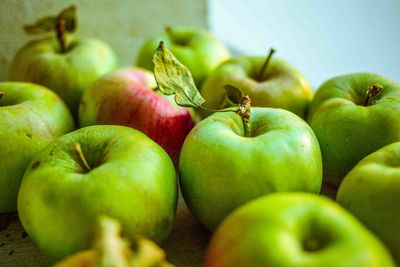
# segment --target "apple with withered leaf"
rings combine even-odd
[[[180,184],[185,201],[192,212],[208,229],[214,230],[218,225],[232,210],[249,201],[260,196],[281,191],[300,191],[320,193],[322,178],[322,169],[321,154],[317,139],[309,126],[300,117],[286,110],[270,108],[250,108],[251,99],[235,87],[231,86],[226,86],[227,95],[230,101],[239,105],[215,113],[197,124],[188,135],[183,145],[179,162]],[[174,94],[178,104],[202,108],[204,101],[197,89],[188,69],[183,66],[165,46],[162,42],[154,55],[155,75],[160,91],[169,94]]]
[[[210,33],[207,31],[199,28],[181,27],[166,27],[165,33],[149,38],[143,45],[139,52],[137,60],[137,65],[147,69],[153,71],[154,65],[152,61],[154,52],[158,46],[160,41],[164,41],[165,43],[175,55],[192,73],[195,82],[199,87],[210,73],[221,63],[230,57],[230,53],[223,43]]]
[[[9,79],[13,81],[24,81],[31,82],[43,85],[56,92],[67,104],[76,120],[77,120],[79,102],[82,94],[96,79],[115,68],[117,64],[116,56],[110,47],[101,40],[90,38],[84,38],[71,34],[76,30],[75,5],[62,11],[58,16],[52,17],[47,17],[39,20],[33,25],[26,26],[25,29],[29,34],[41,34],[46,32],[57,31],[57,38],[51,37],[47,37],[36,40],[30,42],[20,49],[13,59],[10,68],[9,75]]]

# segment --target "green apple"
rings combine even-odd
[[[244,94],[249,95],[252,100],[252,106],[261,107],[270,107],[286,109],[294,113],[303,118],[305,118],[313,94],[310,85],[303,75],[291,65],[281,59],[273,58],[269,60],[270,56],[266,59],[262,57],[252,56],[239,56],[226,61],[217,68],[208,78],[204,83],[200,91],[206,101],[205,107],[213,109],[223,108],[230,105],[225,100],[225,94],[224,85],[228,84],[239,88]]]
[[[170,233],[174,219],[177,201],[177,184],[174,166],[166,152],[146,135],[129,127],[98,125],[83,128],[61,137],[50,144],[34,158],[24,175],[18,198],[18,213],[24,228],[34,242],[50,257],[59,259],[89,247],[93,236],[97,217],[103,215],[112,217],[120,221],[127,236],[143,235],[159,243],[164,242]]]
[[[278,193],[260,198],[240,207],[226,218],[213,236],[209,244],[204,267],[245,267],[250,266],[267,267],[396,267],[389,253],[376,237],[372,234],[350,214],[330,199],[315,195],[303,193]]]
[[[400,264],[400,230],[399,232],[400,218],[398,212],[400,208],[400,142],[398,142],[384,147],[362,159],[345,177],[339,188],[337,200],[340,204],[351,212],[383,241],[391,251],[398,264]]]
[[[160,41],[164,41],[165,43],[180,61],[189,68],[197,85],[201,85],[205,78],[222,62],[230,57],[230,54],[228,50],[222,42],[205,30],[195,28],[181,27],[173,28],[167,27],[165,33],[151,38],[145,42],[139,52],[137,60],[137,65],[153,71],[154,65],[152,61],[154,52],[158,46]]]
[[[117,64],[117,60],[115,54],[109,46],[100,40],[88,38],[83,38],[73,35],[67,35],[68,29],[60,30],[58,25],[66,18],[61,15],[70,10],[66,10],[60,14],[58,18],[53,18],[53,27],[44,29],[52,30],[56,29],[58,34],[58,39],[51,37],[47,37],[30,42],[20,49],[12,61],[9,72],[9,79],[13,81],[24,81],[31,82],[43,85],[53,90],[63,99],[70,109],[76,120],[77,119],[79,102],[82,94],[96,79],[115,68]],[[41,26],[38,20],[39,25],[29,26],[25,28],[29,33],[42,33],[39,29]],[[74,31],[76,27],[72,27],[69,31]],[[74,20],[74,17],[70,18],[67,19]]]
[[[68,109],[60,98],[54,93],[48,89],[41,86],[29,83],[15,82],[1,82],[0,87],[0,159],[0,213],[3,213],[16,211],[17,205],[17,196],[21,180],[25,170],[34,156],[55,138],[73,130],[73,122],[72,117]]]
[[[286,110],[271,108],[250,108],[251,99],[234,86],[225,86],[226,96],[233,106],[216,113],[203,120],[193,128],[186,138],[182,148],[179,162],[180,182],[183,196],[191,211],[208,229],[212,230],[234,209],[246,202],[263,195],[280,191],[302,191],[318,193],[321,189],[322,177],[322,166],[320,149],[316,138],[310,127],[298,116]],[[169,95],[175,94],[175,100],[179,105],[192,107],[203,108],[205,101],[197,89],[189,70],[166,47],[161,41],[154,55],[155,76],[160,92]]]
[[[323,159],[324,182],[337,187],[348,172],[363,158],[367,155],[386,145],[400,140],[400,84],[382,76],[370,73],[356,73],[332,78],[320,86],[310,106],[308,121],[317,136],[321,148]]]
[[[246,202],[263,195],[281,191],[301,191],[319,193],[322,180],[322,166],[320,149],[316,138],[310,127],[301,119],[293,113],[281,109],[265,108],[253,108],[250,119],[251,132],[249,136],[245,136],[243,125],[240,117],[232,112],[216,113],[203,120],[192,129],[185,141],[181,152],[179,168],[180,172],[180,184],[184,198],[190,209],[196,216],[208,229],[212,230],[234,209]]]

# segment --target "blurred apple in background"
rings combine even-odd
[[[53,92],[42,86],[29,83],[17,82],[2,82],[0,86],[0,159],[0,213],[16,211],[17,207],[17,196],[21,180],[26,168],[35,155],[55,138],[71,131],[74,129],[72,117],[68,109],[61,99]]]
[[[386,145],[400,140],[400,84],[378,74],[366,73],[358,73],[335,77],[327,81],[319,87],[310,106],[308,121],[318,139],[322,151],[323,163],[324,182],[337,188],[344,177],[362,158]]]
[[[156,91],[157,84],[151,72],[137,68],[124,68],[111,73],[97,80],[83,95],[79,110],[81,127],[96,124],[115,124],[128,126],[139,130],[143,132],[163,147],[175,162],[178,160],[181,148],[185,138],[194,125],[192,118],[187,108],[180,107],[174,103],[173,98],[164,96]]]
[[[372,231],[385,243],[392,253],[398,264],[400,264],[400,233],[399,229],[400,221],[400,215],[398,214],[400,207],[400,141],[386,146],[369,155],[360,161],[345,177],[338,190],[337,201],[352,213]]]
[[[210,33],[205,30],[196,28],[177,27],[175,28],[167,27],[164,34],[150,38],[147,42],[145,42],[139,52],[137,62],[138,66],[143,67],[149,70],[153,71],[154,67],[153,60],[153,55],[158,46],[160,41],[164,41],[166,45],[174,54],[191,72],[197,86],[200,86],[210,73],[222,62],[230,57],[230,54],[225,45]]]
[[[13,81],[27,81],[43,85],[54,91],[63,99],[70,109],[75,119],[77,119],[78,107],[82,93],[99,77],[115,68],[117,64],[117,60],[114,53],[108,45],[98,39],[81,38],[68,33],[75,32],[77,25],[75,14],[76,8],[73,6],[62,11],[58,16],[39,19],[34,25],[25,26],[25,31],[30,34],[41,34],[52,31],[57,31],[57,38],[52,37],[48,37],[32,41],[20,49],[14,58],[11,64],[9,74],[9,79]]]
[[[270,107],[286,109],[294,113],[303,118],[305,118],[309,104],[312,98],[312,92],[311,87],[307,80],[300,72],[283,60],[272,57],[274,50],[272,50],[267,58],[252,56],[239,56],[226,61],[211,73],[204,83],[200,91],[206,101],[205,107],[213,109],[218,109],[230,106],[225,100],[225,94],[224,85],[228,84],[239,88],[244,94],[249,95],[252,101],[252,106],[257,107]]]
[[[317,195],[302,193],[276,193],[255,200],[244,205],[232,212],[223,222],[213,236],[208,247],[204,267],[300,267],[392,267],[396,266],[388,251],[380,241],[349,213],[332,200]]]

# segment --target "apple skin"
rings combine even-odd
[[[69,50],[65,53],[60,53],[56,39],[51,37],[33,41],[29,43],[18,51],[11,64],[9,74],[9,79],[13,81],[25,81],[40,84],[49,88],[57,93],[65,102],[70,109],[74,117],[77,117],[79,103],[82,93],[97,79],[101,76],[115,69],[117,65],[117,60],[116,56],[109,46],[103,42],[96,39],[80,38],[73,36],[68,36],[68,43]]]
[[[358,73],[335,77],[322,84],[316,93],[310,107],[308,121],[317,136],[321,148],[323,159],[324,182],[333,186],[338,187],[345,175],[363,158],[369,154],[386,145],[400,140],[400,84],[380,75],[369,73]],[[377,103],[367,106],[363,105],[368,87],[378,83],[383,86],[383,90],[373,99]]]
[[[279,191],[301,191],[319,193],[322,181],[322,169],[321,154],[317,140],[311,129],[304,121],[294,114],[285,110],[269,108],[252,108],[250,119],[252,130],[251,137],[244,137],[243,123],[238,115],[232,112],[216,113],[203,120],[193,128],[185,140],[181,154],[179,167],[180,173],[180,184],[185,201],[193,214],[211,231],[235,208],[257,197]]]
[[[201,93],[206,100],[205,105],[207,108],[218,109],[230,106],[225,100],[225,94],[224,85],[232,85],[241,89],[245,95],[249,95],[252,101],[252,106],[257,107],[270,107],[286,109],[294,113],[303,118],[305,118],[310,103],[313,95],[311,87],[309,83],[301,73],[283,60],[275,58],[271,59],[261,81],[257,81],[260,70],[265,60],[265,57],[251,56],[239,56],[226,61],[219,66],[212,73],[204,83],[201,89]],[[210,114],[202,112],[204,116]]]
[[[206,77],[221,63],[230,57],[230,53],[223,43],[207,31],[199,28],[181,27],[175,27],[177,28],[172,28],[173,38],[166,33],[149,38],[143,45],[139,52],[137,60],[137,65],[152,71],[154,70],[154,65],[152,61],[154,52],[159,45],[160,41],[164,41],[165,44],[182,64],[186,66],[190,71],[197,86],[200,86]]]
[[[152,90],[157,86],[154,77],[151,72],[137,68],[125,68],[113,72],[103,77],[94,83],[83,95],[80,107],[80,122],[81,126],[86,126],[96,124],[114,124],[128,126],[140,130],[151,138],[164,148],[174,161],[177,162],[185,138],[194,125],[191,115],[187,108],[177,106],[174,101],[167,97]]]
[[[398,213],[400,209],[400,171],[399,167],[400,161],[400,141],[384,147],[362,159],[345,177],[338,190],[337,201],[344,207],[354,215],[382,240],[391,251],[398,265],[400,265],[400,233],[398,227],[400,224],[400,217]]]
[[[396,267],[389,253],[376,237],[372,234],[350,214],[333,201],[325,197],[303,193],[276,193],[255,200],[242,206],[229,215],[223,222],[213,236],[208,247],[205,260],[205,267],[240,267],[244,266],[271,267],[389,267]],[[315,250],[307,249],[307,243],[316,245]]]
[[[68,109],[61,99],[54,93],[48,89],[39,85],[21,82],[0,82],[0,93],[5,93],[0,98],[0,159],[0,213],[4,213],[16,211],[17,207],[17,196],[20,184],[25,170],[34,156],[55,138],[71,131],[74,129],[72,117]]]
[[[95,231],[98,215],[109,216],[119,220],[128,237],[132,237],[139,234],[162,244],[169,235],[174,220],[177,202],[177,182],[174,166],[171,160],[162,148],[141,132],[124,126],[97,125],[83,128],[61,137],[47,146],[31,163],[24,176],[18,198],[18,212],[22,225],[31,238],[45,254],[55,259],[60,259],[79,251],[89,248]],[[91,169],[91,172],[85,172],[81,166],[73,147],[74,143],[79,143]]]

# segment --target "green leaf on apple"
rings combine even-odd
[[[55,21],[55,17],[45,17],[40,19],[39,19],[33,24],[24,26],[24,31],[29,34],[31,34],[33,35],[46,33],[52,31],[56,22]]]
[[[40,34],[47,33],[56,29],[57,25],[61,20],[65,20],[65,32],[73,32],[77,29],[76,9],[76,5],[71,6],[64,9],[56,16],[49,16],[38,19],[34,24],[26,25],[24,27],[24,31],[29,34],[35,35]]]
[[[57,17],[57,21],[59,21],[63,19],[66,21],[65,30],[68,32],[73,32],[75,31],[77,27],[76,10],[76,6],[74,5],[71,6],[62,10]]]
[[[200,94],[196,86],[189,70],[165,47],[164,42],[161,41],[154,55],[153,60],[155,66],[154,69],[154,73],[160,92],[166,95],[170,95],[175,94],[175,100],[178,105],[186,107],[200,107],[206,101]]]

